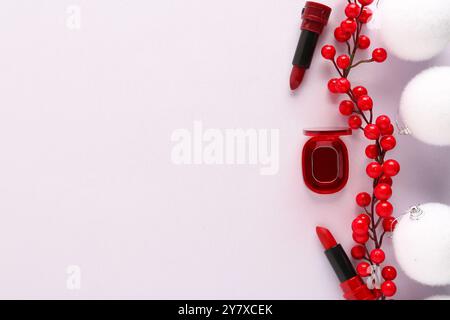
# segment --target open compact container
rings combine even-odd
[[[342,136],[351,135],[353,131],[349,128],[313,128],[304,130],[304,135],[311,137],[304,145],[302,155],[302,166],[304,182],[308,188],[314,192],[321,194],[331,194],[340,191],[346,184],[348,180],[349,166],[349,160],[347,148],[343,141],[339,138]]]

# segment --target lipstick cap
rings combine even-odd
[[[332,9],[329,7],[320,3],[309,1],[307,1],[305,6],[302,12],[302,19],[303,19],[301,27],[302,30],[307,30],[318,34],[322,33],[323,29],[328,22]]]

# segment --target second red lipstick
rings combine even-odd
[[[302,32],[299,40],[292,64],[293,64],[290,79],[290,86],[291,90],[297,89],[300,85],[303,79],[306,70],[310,67],[316,46],[317,46],[319,35],[322,33],[323,29],[328,22],[329,17],[331,13],[331,8],[317,2],[307,1],[302,13],[302,19],[303,21],[301,27]]]
[[[325,254],[333,268],[340,282],[340,286],[344,293],[344,298],[347,300],[375,300],[375,296],[368,288],[366,284],[364,284],[360,276],[358,276],[353,266],[344,250],[340,244],[337,244],[336,240],[328,229],[321,227],[317,227],[316,230],[317,235],[325,250]]]

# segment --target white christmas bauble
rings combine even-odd
[[[437,203],[430,203],[411,208],[409,213],[400,218],[393,235],[393,242],[395,254],[399,265],[405,273],[411,278],[425,285],[438,286],[450,284],[450,207],[446,205]]]
[[[450,300],[450,296],[444,295],[434,295],[436,296],[432,296],[425,299],[426,300]]]
[[[446,46],[450,40],[450,0],[410,0],[406,1],[396,0],[382,0],[380,9],[378,13],[381,27],[380,32],[386,46],[390,52],[402,59],[414,61],[418,61],[427,60],[439,54]]]
[[[410,131],[413,136],[422,141],[429,144],[443,146],[450,145],[450,67],[435,67],[423,71],[410,81],[403,92],[400,103],[400,115],[404,123]]]

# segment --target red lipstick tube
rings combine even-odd
[[[307,1],[302,13],[301,35],[297,47],[292,64],[294,65],[291,73],[290,84],[291,89],[294,90],[298,88],[302,82],[305,71],[310,67],[313,58],[314,52],[318,42],[319,36],[322,33],[323,29],[327,23],[332,10],[328,6],[315,2]]]
[[[334,270],[340,282],[340,287],[344,293],[343,295],[346,300],[375,300],[375,295],[369,290],[367,286],[357,274],[347,255],[341,245],[337,243],[329,230],[321,227],[317,227],[316,232],[325,250],[325,254]]]

